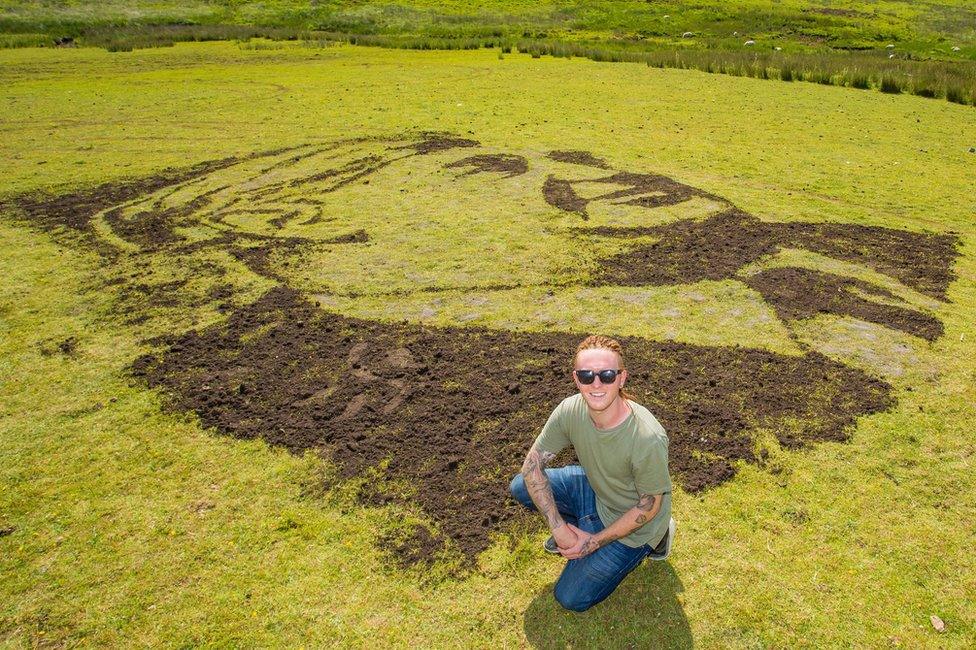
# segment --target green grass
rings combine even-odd
[[[758,306],[732,317],[725,309],[746,300],[732,282],[636,291],[554,291],[490,291],[462,296],[419,294],[398,298],[370,293],[404,269],[436,282],[467,277],[451,267],[452,255],[498,226],[514,261],[543,276],[538,258],[558,261],[562,251],[533,220],[548,214],[535,192],[509,194],[501,180],[459,179],[452,208],[450,186],[425,193],[419,179],[394,175],[375,182],[410,189],[380,215],[363,188],[345,199],[343,219],[366,218],[372,231],[393,219],[426,213],[444,230],[434,241],[455,242],[427,257],[387,236],[375,238],[376,255],[390,260],[384,276],[357,275],[354,258],[338,269],[369,292],[334,306],[348,315],[519,329],[574,328],[573,309],[611,331],[708,344],[744,342],[787,352],[799,340],[856,365],[887,374],[899,400],[893,411],[861,419],[852,440],[789,453],[772,444],[767,468],[743,467],[737,479],[700,496],[676,492],[677,541],[671,562],[639,569],[607,603],[580,617],[560,611],[548,592],[560,566],[540,551],[538,531],[492,546],[469,576],[436,578],[393,570],[374,546],[394,518],[389,510],[358,507],[343,487],[321,494],[325,462],[203,432],[193,418],[160,413],[160,397],[129,382],[123,371],[153,333],[217,321],[215,312],[163,310],[144,329],[120,325],[113,292],[97,288],[108,273],[92,253],[4,218],[0,223],[0,526],[16,528],[0,540],[0,645],[195,646],[452,646],[817,647],[972,647],[976,642],[976,564],[970,549],[976,515],[972,314],[976,308],[976,234],[971,187],[976,114],[968,107],[903,94],[859,93],[820,84],[771,84],[752,78],[631,64],[489,52],[425,52],[337,46],[314,48],[285,42],[277,49],[242,49],[235,43],[183,44],[171,48],[112,53],[95,49],[15,49],[0,51],[0,122],[7,154],[0,161],[0,195],[81,187],[225,156],[356,135],[387,136],[413,130],[447,130],[479,139],[485,147],[538,159],[549,149],[588,149],[620,169],[662,173],[726,198],[763,219],[844,222],[961,234],[962,247],[948,304],[934,305],[947,333],[932,345],[873,329],[859,340],[843,320],[822,317],[789,332],[754,327]],[[311,293],[337,282],[325,267],[295,269],[292,280]],[[255,296],[265,286],[240,267],[230,277]],[[636,218],[623,207],[593,214],[595,224]],[[76,356],[43,353],[70,335],[79,341]],[[495,188],[483,204],[470,197],[479,182]],[[471,280],[491,279],[498,268],[475,266]],[[928,622],[938,614],[949,628],[940,636]],[[802,263],[830,269],[825,260],[809,257]]]
[[[495,37],[621,40],[701,44],[708,48],[740,46],[750,38],[760,46],[775,42],[787,48],[872,49],[896,43],[900,50],[918,55],[960,58],[973,56],[973,10],[965,0],[944,0],[922,6],[905,0],[845,3],[844,12],[825,10],[821,3],[799,0],[772,4],[758,0],[660,4],[631,0],[590,2],[499,0],[472,5],[454,0],[407,0],[385,3],[365,3],[339,0],[311,3],[293,0],[256,3],[233,0],[182,3],[154,0],[92,2],[88,1],[31,3],[20,0],[5,0],[0,3],[0,30],[8,33],[36,31],[61,36],[81,36],[91,30],[155,26],[229,28],[244,26],[454,39]],[[692,38],[681,38],[690,31]]]
[[[902,0],[850,3],[841,9],[806,0],[772,4],[755,0],[664,5],[635,1],[574,3],[552,0],[535,4],[505,0],[478,4],[477,10],[463,2],[410,0],[395,4],[367,4],[341,1],[310,4],[291,0],[263,3],[82,2],[32,3],[8,0],[0,4],[0,48],[64,44],[98,46],[117,53],[151,47],[169,47],[175,42],[264,38],[279,40],[341,40],[358,44],[409,49],[475,49],[483,47],[521,48],[534,55],[580,56],[599,61],[643,61],[655,66],[689,68],[740,76],[744,75],[879,89],[884,78],[917,96],[945,98],[956,103],[976,103],[976,33],[972,29],[976,14],[963,0],[947,0],[922,6]],[[771,76],[765,69],[771,66],[781,71]]]

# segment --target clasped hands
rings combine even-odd
[[[579,559],[588,555],[599,548],[600,544],[593,535],[567,522],[553,531],[553,537],[562,556],[570,560]]]

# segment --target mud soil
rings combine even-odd
[[[524,174],[528,171],[528,162],[524,157],[516,155],[500,154],[487,154],[465,158],[445,165],[445,169],[470,167],[470,169],[462,175],[468,175],[489,172],[505,173],[504,179]]]
[[[246,246],[235,246],[229,249],[230,254],[243,263],[253,272],[261,276],[281,282],[286,280],[274,270],[273,259],[276,255],[286,256],[293,253],[301,247],[314,245],[312,241],[298,237],[282,238],[278,237],[256,245]],[[350,239],[355,239],[355,233],[350,237]],[[330,243],[340,243],[334,241]]]
[[[921,293],[943,300],[953,276],[952,265],[957,254],[958,238],[952,234],[930,234],[847,224],[767,223],[735,207],[704,220],[683,220],[660,226],[641,228],[601,228],[588,231],[600,236],[628,238],[651,235],[660,238],[656,242],[640,245],[601,263],[600,285],[672,285],[733,278],[746,266],[783,248],[802,248],[845,261],[861,264],[893,277]],[[888,306],[857,295],[852,289],[893,301],[895,296],[874,285],[802,268],[767,271],[744,281],[762,294],[784,320],[798,320],[823,312],[858,317],[931,340],[941,335],[943,326],[932,316],[906,308]]]
[[[103,253],[112,252],[92,232],[91,219],[97,213],[172,185],[191,180],[237,163],[243,159],[231,157],[202,163],[189,168],[179,169],[168,169],[154,176],[135,180],[106,183],[96,187],[56,196],[41,193],[18,197],[12,200],[0,202],[0,213],[19,215],[33,226],[52,233],[68,231],[81,235],[85,241]],[[157,230],[156,223],[145,228],[151,232],[147,239]]]
[[[418,504],[434,524],[386,541],[404,563],[425,562],[449,541],[469,559],[488,546],[491,533],[508,530],[515,519],[526,516],[507,497],[507,484],[552,408],[573,390],[567,370],[580,335],[563,333],[526,334],[473,328],[434,328],[360,320],[325,312],[301,297],[276,270],[298,262],[308,247],[368,242],[366,230],[320,240],[226,231],[206,241],[182,241],[178,227],[199,225],[206,218],[207,196],[175,209],[128,216],[112,207],[237,163],[237,159],[224,159],[127,183],[113,183],[58,197],[31,195],[0,204],[0,208],[50,232],[79,234],[120,270],[111,281],[125,324],[141,323],[153,309],[213,302],[229,317],[224,325],[160,339],[158,353],[135,361],[132,374],[167,393],[169,409],[196,412],[206,426],[241,439],[261,438],[296,452],[317,448],[334,459],[343,477],[362,476],[387,461],[387,482],[373,482],[360,495],[365,502],[409,501]],[[858,416],[887,409],[894,403],[888,384],[813,352],[791,357],[742,347],[706,347],[625,338],[633,392],[661,419],[671,438],[671,470],[685,490],[698,492],[733,477],[736,462],[757,463],[752,435],[758,426],[773,431],[785,447],[797,447],[823,440],[843,440]],[[761,293],[785,321],[823,313],[846,314],[933,340],[942,333],[941,323],[929,315],[888,304],[895,296],[869,283],[806,269],[773,269],[745,278],[742,268],[782,248],[802,248],[874,268],[927,295],[945,300],[959,238],[845,224],[767,223],[731,206],[725,212],[701,221],[681,221],[662,226],[589,229],[584,236],[658,238],[600,262],[602,285],[668,285],[736,277]],[[660,175],[614,172],[589,180],[566,180],[550,175],[541,189],[548,204],[583,217],[594,200],[652,208],[700,197],[729,202]],[[366,156],[334,169],[321,169],[294,181],[308,188],[304,202],[315,206],[316,196],[361,180],[401,158],[478,146],[475,140],[430,133],[390,144],[391,157]],[[282,285],[255,303],[238,307],[222,266],[193,256],[211,248],[240,259],[251,271]],[[480,173],[522,174],[527,163],[521,156],[495,154],[464,157],[446,167]],[[103,210],[113,232],[140,247],[131,255],[98,238],[90,220]],[[180,278],[152,279],[160,255],[184,259]],[[604,162],[585,152],[549,152],[554,160],[604,169]],[[272,224],[282,227],[295,217],[292,206],[270,205]],[[240,190],[243,204],[283,190],[272,183],[252,192]],[[275,166],[286,166],[316,152],[295,148],[255,154],[295,153]],[[605,193],[588,199],[576,192],[584,184],[606,185]],[[214,282],[190,296],[187,282],[205,277]],[[411,495],[387,485],[412,485]]]
[[[75,354],[77,347],[77,339],[74,337],[69,337],[58,343],[58,351],[65,356],[71,356]]]
[[[430,565],[434,562],[436,557],[448,548],[447,537],[422,524],[400,534],[388,533],[381,534],[378,540],[379,547],[387,550],[388,554],[399,567],[410,567]]]
[[[609,165],[603,160],[596,157],[590,152],[578,150],[560,150],[548,152],[547,157],[554,161],[567,163],[603,169],[610,169]]]
[[[557,178],[551,175],[546,180],[543,186],[543,194],[547,203],[564,211],[580,214],[584,220],[588,218],[586,212],[587,200],[579,196],[572,187],[572,181]]]
[[[661,175],[626,172],[620,172],[596,179],[574,180],[560,179],[550,175],[544,183],[543,194],[547,203],[562,210],[579,214],[585,218],[587,214],[587,205],[597,201],[608,201],[616,204],[631,205],[649,208],[671,205],[686,201],[694,197],[710,198],[720,200],[715,196]],[[590,184],[625,185],[625,189],[616,189],[588,199],[581,196],[575,191],[575,186]]]
[[[149,177],[126,181],[112,182],[74,192],[58,195],[37,193],[0,201],[0,213],[17,215],[34,226],[48,232],[72,231],[83,235],[89,244],[106,254],[115,252],[94,236],[91,225],[91,218],[98,213],[168,187],[198,178],[247,160],[268,157],[296,149],[296,147],[285,147],[238,157],[231,157],[205,162],[186,168],[171,168]],[[106,215],[107,220],[119,236],[148,250],[156,250],[180,240],[171,226],[180,218],[192,213],[200,206],[191,202],[177,210],[146,212],[129,219],[122,219],[120,210],[115,210]],[[406,150],[415,155],[424,155],[457,148],[478,147],[478,141],[436,132],[425,132],[403,145],[391,146],[391,150]],[[343,168],[320,172],[317,176],[295,181],[299,184],[336,176],[341,178],[332,191],[373,174],[392,162],[373,157],[367,157],[352,162]],[[304,157],[331,148],[325,147],[306,154],[299,154],[278,164],[294,164]],[[349,138],[345,143],[363,142],[364,138]]]
[[[929,315],[910,309],[863,298],[856,291],[882,299],[898,300],[893,294],[874,285],[850,278],[803,268],[774,268],[744,279],[746,284],[764,296],[766,301],[772,304],[779,317],[784,320],[800,320],[810,318],[822,313],[849,316],[899,330],[932,341],[943,334],[943,326],[939,320]]]
[[[327,244],[365,243],[369,241],[369,235],[365,230],[360,229],[351,233],[328,239],[322,240],[322,243]]]
[[[185,169],[168,169],[155,176],[131,181],[106,183],[95,188],[56,196],[42,194],[20,197],[13,201],[0,203],[0,211],[7,212],[22,211],[32,224],[47,231],[54,231],[66,228],[81,231],[89,230],[91,217],[98,212],[172,185],[192,179],[235,164],[242,159],[232,157],[214,161],[210,161]]]
[[[447,133],[433,132],[422,133],[418,142],[412,142],[405,145],[392,147],[394,149],[408,149],[413,151],[418,154],[422,155],[444,151],[456,148],[467,148],[479,146],[479,142],[475,140],[464,138],[460,138]]]
[[[131,370],[137,378],[168,393],[170,409],[196,412],[204,425],[242,439],[261,438],[296,452],[318,447],[338,464],[342,477],[354,477],[388,459],[387,476],[417,487],[413,499],[469,559],[488,546],[490,533],[504,530],[518,511],[507,495],[508,483],[552,408],[573,390],[568,371],[578,335],[562,333],[525,334],[479,329],[434,328],[360,320],[324,312],[292,290],[279,287],[255,303],[234,311],[225,325],[165,338],[161,353],[138,358]],[[784,446],[795,447],[821,440],[843,440],[857,416],[884,410],[892,404],[889,385],[814,353],[794,358],[753,349],[707,347],[625,339],[635,396],[653,411],[670,433],[671,470],[684,488],[694,493],[732,478],[735,461],[757,462],[750,432],[756,425],[778,431]],[[436,535],[420,532],[417,539],[403,541],[403,553],[420,558],[443,543]],[[367,490],[364,499],[380,503],[403,496]],[[416,546],[426,535],[432,542]]]
[[[76,337],[72,336],[57,342],[51,340],[43,341],[37,344],[37,349],[40,354],[45,357],[49,357],[56,354],[60,354],[65,356],[72,357],[76,354],[78,341]]]

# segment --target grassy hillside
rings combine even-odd
[[[211,3],[71,2],[30,3],[0,2],[0,47],[98,46],[114,51],[167,46],[184,41],[231,40],[247,41],[256,37],[324,43],[339,42],[409,49],[462,49],[493,48],[567,57],[584,57],[599,61],[631,61],[658,67],[689,68],[732,75],[843,86],[939,98],[962,104],[976,104],[976,14],[964,1],[920,4],[907,2],[851,3],[842,7],[809,2],[775,3],[744,1],[733,3],[658,4],[641,2],[547,3],[500,2],[479,4],[476,11],[467,3],[419,2],[392,4],[335,2]],[[258,41],[248,47],[266,47]]]
[[[902,1],[826,3],[799,1],[770,3],[759,0],[694,3],[599,2],[479,2],[476,10],[464,2],[403,2],[395,3],[278,1],[265,3],[227,1],[187,3],[147,2],[56,2],[34,3],[4,1],[0,6],[0,29],[9,34],[40,34],[56,37],[89,35],[93,39],[99,30],[146,26],[194,26],[245,25],[285,29],[457,39],[491,37],[613,41],[623,39],[650,45],[698,46],[708,48],[737,48],[751,38],[759,49],[780,46],[789,50],[830,49],[878,49],[894,43],[902,52],[937,58],[973,58],[976,41],[976,13],[964,0],[922,4]]]
[[[270,42],[262,50],[214,42],[118,54],[90,48],[0,51],[0,124],[7,154],[0,162],[0,195],[3,199],[0,318],[0,645],[353,646],[716,647],[972,647],[976,642],[976,568],[970,546],[975,532],[973,314],[976,305],[976,236],[972,187],[976,121],[972,108],[918,98],[621,64],[489,52],[425,52]],[[811,349],[889,384],[892,408],[859,418],[848,442],[819,442],[796,450],[776,443],[777,431],[755,432],[766,460],[736,463],[737,476],[708,491],[674,493],[678,535],[672,561],[641,567],[607,603],[581,616],[561,611],[549,594],[560,564],[541,552],[542,531],[532,526],[494,537],[471,571],[454,573],[448,556],[428,570],[398,568],[386,540],[402,525],[436,516],[396,499],[382,506],[355,498],[363,477],[337,481],[335,464],[313,452],[301,457],[259,440],[243,441],[206,429],[197,417],[165,409],[166,397],[130,376],[134,359],[160,347],[151,337],[218,325],[277,282],[286,282],[334,313],[381,322],[525,332],[605,330],[686,345],[744,347],[790,357]],[[530,164],[524,175],[463,174],[446,152],[409,158],[323,196],[334,220],[284,224],[288,236],[319,236],[335,242],[291,258],[268,258],[273,275],[262,275],[223,248],[140,250],[120,239],[110,217],[96,219],[88,239],[26,220],[8,201],[40,191],[53,196],[235,155],[241,162],[204,178],[207,191],[240,184],[250,154],[363,137],[362,148],[428,130],[479,141],[480,152],[521,157]],[[542,201],[546,174],[565,177],[568,168],[545,155],[554,150],[586,150],[615,170],[660,174],[731,203],[764,221],[848,224],[920,233],[957,233],[960,244],[945,302],[919,293],[868,267],[798,249],[784,251],[731,279],[652,287],[604,286],[594,282],[619,240],[581,237],[578,227],[638,227],[647,216],[639,206],[592,204],[587,223]],[[945,325],[934,341],[830,313],[787,323],[743,282],[776,263],[842,273],[893,291],[883,301],[909,305]],[[205,284],[183,282],[170,302],[147,299],[194,268],[216,274],[233,288],[229,313]],[[655,208],[655,224],[711,214],[714,199]],[[224,221],[256,238],[272,227],[257,213]],[[181,236],[203,241],[220,225],[187,222]],[[145,199],[196,203],[163,187]],[[328,366],[327,378],[352,378],[346,366]],[[929,622],[934,613],[948,626],[940,635]],[[96,241],[119,248],[107,258]],[[495,231],[495,252],[482,244]]]
[[[906,51],[924,55],[972,57],[976,16],[970,4],[961,0],[919,4],[903,1],[825,3],[808,1],[770,2],[759,0],[685,3],[609,2],[523,2],[508,0],[472,4],[440,0],[378,3],[333,1],[307,3],[293,0],[259,3],[234,1],[176,3],[158,2],[56,2],[30,3],[5,0],[0,6],[5,31],[77,34],[88,28],[133,25],[252,25],[354,33],[460,38],[484,36],[625,39],[680,43],[682,34],[692,32],[696,41],[710,47],[738,45],[749,39],[796,48],[825,47],[847,49],[877,48],[893,42]],[[968,49],[953,56],[951,46]]]

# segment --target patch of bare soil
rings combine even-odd
[[[196,412],[205,426],[241,439],[261,438],[299,453],[319,447],[335,460],[343,477],[354,477],[388,459],[387,478],[406,480],[417,488],[414,500],[469,559],[488,546],[490,532],[504,530],[518,511],[507,495],[508,482],[552,408],[573,390],[567,373],[579,335],[564,333],[526,334],[480,329],[433,328],[354,319],[323,311],[290,289],[279,287],[255,303],[232,312],[227,324],[162,339],[163,351],[137,359],[131,370],[139,379],[166,392],[171,409]],[[794,448],[819,440],[843,440],[857,416],[883,410],[893,404],[888,384],[815,353],[794,357],[736,347],[720,348],[625,339],[636,397],[651,409],[669,431],[672,469],[686,490],[699,491],[732,478],[736,461],[756,462],[750,430],[758,425],[781,432],[781,443]],[[403,554],[418,558],[443,542],[421,531],[417,540],[403,542]],[[382,503],[400,497],[366,490],[365,501]]]
[[[578,195],[573,188],[572,181],[557,178],[551,175],[546,180],[543,186],[543,194],[547,203],[567,212],[577,213],[587,220],[586,207],[589,201]]]
[[[897,300],[896,296],[877,286],[851,278],[804,268],[774,268],[743,279],[746,284],[761,294],[774,308],[782,320],[800,320],[810,318],[822,313],[849,316],[893,328],[932,341],[943,334],[943,324],[932,316],[910,309],[867,299],[858,294],[855,290],[884,299]]]
[[[69,337],[58,343],[58,351],[65,356],[73,356],[77,349],[77,339],[74,337]]]
[[[423,526],[389,543],[404,562],[426,561],[450,539],[469,559],[488,546],[490,533],[507,530],[522,513],[508,498],[507,484],[552,408],[573,389],[567,372],[579,335],[424,327],[354,319],[323,311],[288,286],[277,270],[300,262],[305,247],[368,242],[365,230],[318,240],[234,231],[209,205],[216,188],[177,208],[150,207],[130,215],[116,209],[122,204],[236,163],[228,158],[133,182],[109,184],[59,197],[21,197],[0,206],[46,231],[77,233],[109,258],[128,255],[111,281],[128,324],[136,324],[155,308],[215,302],[229,318],[223,325],[159,339],[160,353],[136,360],[132,374],[167,394],[169,409],[196,412],[206,426],[241,439],[261,438],[296,452],[319,448],[336,460],[342,477],[368,476],[387,461],[387,477],[416,487],[415,501],[446,538]],[[632,338],[625,340],[635,395],[665,424],[671,440],[671,468],[685,489],[696,492],[732,478],[736,462],[756,463],[752,433],[757,427],[774,431],[784,446],[797,447],[821,440],[843,440],[858,416],[888,409],[893,402],[889,385],[817,353],[789,356],[738,347],[705,347]],[[732,207],[713,218],[647,227],[594,229],[586,233],[618,238],[657,237],[600,262],[602,285],[659,285],[738,277],[743,267],[783,247],[800,247],[877,269],[926,294],[944,301],[959,238],[843,224],[767,223]],[[933,340],[941,334],[941,323],[926,315],[890,305],[892,294],[860,281],[803,269],[778,269],[745,278],[788,321],[823,312],[851,315]],[[697,198],[723,199],[660,175],[614,172],[595,179],[567,180],[549,176],[541,190],[551,206],[586,217],[587,207],[597,200],[651,208]],[[358,181],[403,158],[477,146],[475,140],[431,133],[389,142],[388,156],[364,155],[336,168],[315,169],[294,181],[307,192],[297,199],[316,214],[317,196]],[[192,255],[210,248],[231,255],[258,274],[281,285],[253,304],[237,307],[222,265]],[[242,178],[237,209],[265,213],[279,229],[307,209],[277,198],[286,180],[249,184]],[[470,172],[524,173],[524,157],[496,154],[466,157],[448,166]],[[140,250],[129,253],[98,239],[91,218],[107,209],[105,224]],[[273,166],[284,168],[322,149],[299,147],[250,155],[292,154]],[[385,492],[381,481],[362,491],[364,502],[383,503],[407,497]],[[173,277],[159,278],[153,270],[163,255],[182,260]],[[188,242],[178,233],[204,230],[217,224],[211,239]],[[562,152],[580,164],[593,163],[579,152]]]
[[[287,183],[289,187],[298,187],[317,183],[334,178],[338,179],[336,183],[327,189],[318,189],[319,193],[332,192],[360,180],[367,178],[392,163],[394,161],[374,155],[370,155],[352,161],[338,168],[319,171],[304,177],[293,179]],[[280,188],[275,185],[269,185],[264,193],[271,194],[277,193]]]
[[[323,240],[322,243],[327,244],[365,243],[369,241],[369,235],[365,230],[360,229],[351,233]]]
[[[200,177],[240,162],[239,158],[232,157],[207,162],[183,169],[168,169],[154,176],[128,181],[106,183],[94,188],[56,196],[45,194],[33,194],[0,203],[0,212],[20,214],[34,226],[49,232],[68,230],[89,235],[89,243],[96,243],[91,233],[91,218],[99,212],[173,185]],[[145,229],[154,232],[156,227],[151,226]]]
[[[78,341],[76,337],[72,336],[55,343],[56,342],[50,340],[42,342],[37,345],[38,350],[42,356],[49,357],[56,354],[60,354],[68,357],[72,357],[76,354]]]
[[[585,231],[605,237],[658,236],[659,240],[649,244],[642,244],[601,263],[600,285],[669,285],[733,278],[746,266],[783,248],[802,248],[845,261],[862,264],[893,277],[921,293],[943,300],[952,277],[952,264],[957,253],[958,237],[952,234],[927,234],[877,227],[830,223],[767,223],[735,207],[704,220],[681,220],[666,225],[641,228],[602,228]],[[745,281],[773,304],[781,318],[795,320],[824,312],[855,316],[931,340],[942,334],[942,325],[928,314],[871,301],[850,291],[854,289],[883,298],[896,299],[891,293],[863,282],[803,269],[768,271]],[[797,283],[792,286],[781,286],[778,282]]]
[[[590,152],[578,150],[558,150],[549,152],[546,154],[548,158],[555,161],[603,169],[610,169],[609,165],[602,159],[596,157]]]
[[[959,237],[954,233],[921,233],[881,227],[833,223],[779,223],[768,224],[777,235],[783,246],[801,247],[831,257],[865,265],[894,278],[922,293],[944,301],[947,288],[955,277],[952,271],[953,262],[958,253]]]
[[[183,301],[183,297],[180,291],[188,282],[184,279],[153,283],[143,282],[132,282],[124,284],[118,290],[119,296],[126,304],[131,306],[140,304],[152,307],[175,307],[181,305]]]
[[[470,175],[479,173],[494,172],[505,174],[504,179],[524,174],[528,171],[528,163],[524,156],[504,154],[484,154],[465,158],[445,165],[447,169],[469,167],[470,169],[462,175]]]
[[[601,228],[595,233],[603,236],[631,237],[645,235],[660,237],[659,241],[635,247],[628,251],[603,261],[601,265],[601,283],[612,285],[667,285],[692,283],[704,280],[718,280],[732,277],[739,269],[774,251],[777,243],[775,234],[756,218],[740,210],[734,208],[705,220],[681,220],[660,226],[621,229]]]
[[[276,255],[286,257],[292,254],[298,249],[304,246],[310,246],[314,243],[308,239],[297,237],[266,238],[255,245],[236,245],[229,249],[230,254],[243,263],[253,272],[261,276],[281,282],[286,280],[275,271],[272,263]],[[349,240],[357,240],[357,233],[345,237]],[[329,243],[347,243],[349,242],[332,241]]]
[[[393,560],[402,567],[421,566],[428,565],[434,562],[437,555],[445,550],[447,546],[447,538],[433,531],[427,525],[417,525],[405,533],[399,534],[393,534],[389,533],[381,535],[378,541],[380,547],[386,549]]]
[[[394,149],[408,149],[422,155],[440,152],[456,148],[467,148],[479,146],[479,142],[475,140],[465,138],[461,138],[448,133],[427,132],[420,135],[418,140],[404,145],[392,147]]]
[[[702,197],[720,200],[716,196],[681,183],[662,175],[619,172],[608,176],[595,179],[575,180],[559,179],[551,175],[546,180],[543,187],[543,194],[547,203],[564,211],[577,213],[585,218],[587,206],[595,201],[606,201],[619,205],[629,205],[651,208],[681,203],[695,197]],[[590,198],[585,198],[577,193],[575,186],[592,184],[622,185],[626,188],[613,190]]]

